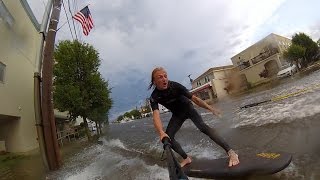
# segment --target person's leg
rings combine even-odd
[[[167,133],[170,138],[172,147],[172,149],[176,152],[181,156],[182,156],[184,160],[180,163],[181,167],[185,166],[187,164],[191,163],[191,158],[187,156],[187,155],[183,149],[181,148],[180,144],[176,141],[174,137],[177,132],[181,127],[185,119],[181,118],[179,118],[173,115],[170,120],[166,130],[166,135]]]
[[[202,132],[207,135],[216,143],[220,146],[227,152],[231,149],[228,144],[224,141],[224,139],[217,134],[213,128],[211,128],[206,124],[204,122],[202,118],[199,114],[194,108],[193,110],[189,111],[189,117],[198,129]]]
[[[238,156],[230,147],[225,141],[224,139],[217,134],[213,128],[211,128],[206,124],[204,122],[202,118],[198,112],[194,109],[189,111],[189,117],[198,129],[202,132],[210,137],[211,139],[225,150],[229,156],[230,157],[229,166],[231,166],[235,165],[239,163]]]
[[[175,135],[177,132],[181,127],[184,121],[184,119],[179,118],[173,115],[170,120],[166,130],[166,135],[167,133],[170,138],[172,147],[172,149],[184,158],[184,159],[187,158],[187,154],[185,152],[181,147],[179,143],[175,140]]]

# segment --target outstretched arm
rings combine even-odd
[[[220,110],[214,107],[207,104],[206,102],[194,95],[192,95],[191,100],[197,105],[210,111],[215,115],[220,116],[221,116],[221,114]]]
[[[153,120],[155,128],[157,131],[160,137],[160,141],[161,140],[165,137],[170,137],[164,132],[162,123],[160,118],[160,114],[159,110],[154,110],[153,113]]]

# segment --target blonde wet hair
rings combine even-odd
[[[154,68],[151,74],[151,81],[148,88],[150,90],[154,85],[155,87],[154,81],[154,77],[155,73],[159,71],[163,71],[166,72],[166,70],[162,67],[158,67]]]

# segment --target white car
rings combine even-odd
[[[297,68],[295,64],[291,65],[288,65],[283,67],[282,70],[281,70],[277,73],[277,77],[280,78],[284,77],[291,76],[295,73],[297,72]]]

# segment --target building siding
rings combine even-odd
[[[27,5],[24,0],[18,1],[5,0],[3,3],[11,14],[14,20],[12,27],[3,21],[0,21],[0,37],[1,41],[0,48],[0,61],[6,65],[4,82],[0,84],[0,125],[1,123],[0,129],[2,132],[0,135],[0,139],[5,141],[7,151],[12,152],[25,152],[34,149],[38,147],[36,127],[35,126],[34,99],[34,82],[33,78],[36,67],[40,44],[40,35],[38,31],[39,26],[30,19],[30,12],[25,11]]]

